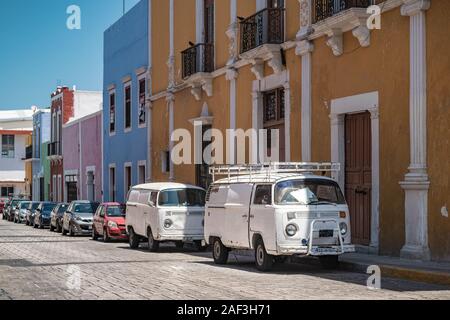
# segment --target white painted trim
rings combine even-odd
[[[285,148],[286,150],[285,154],[286,162],[291,161],[291,140],[290,136],[291,132],[291,107],[289,73],[288,69],[278,74],[273,74],[260,80],[253,81],[253,104],[252,127],[257,130],[263,128],[263,108],[262,93],[271,90],[278,88],[283,87],[285,91]],[[253,160],[258,158],[258,147],[253,147],[251,155],[252,153]],[[259,145],[252,142],[252,145]],[[257,137],[255,141],[259,141]]]
[[[379,250],[379,222],[380,214],[379,210],[380,194],[380,154],[379,143],[380,139],[379,124],[379,92],[371,92],[363,94],[336,99],[331,101],[331,153],[333,162],[337,162],[341,164],[342,170],[338,173],[333,173],[333,178],[337,180],[344,191],[345,189],[345,115],[369,111],[371,114],[372,146],[372,197],[371,220],[371,236],[370,247]]]
[[[64,173],[64,177],[69,176],[78,176],[79,172],[78,169],[75,169],[71,170],[65,170]]]
[[[131,162],[125,162],[123,166],[123,181],[124,195],[124,199],[126,199],[128,193],[127,186],[127,171],[126,173],[127,168],[130,168],[130,176],[131,186],[129,187],[133,187],[133,163]]]
[[[85,169],[85,173],[88,174],[90,172],[92,172],[94,175],[96,171],[96,166],[87,166]]]
[[[142,161],[138,161],[137,174],[137,184],[139,184],[141,179],[140,171],[140,167],[144,167],[144,180],[143,178],[144,183],[146,182],[148,177],[147,176],[147,161],[145,160],[140,160]]]

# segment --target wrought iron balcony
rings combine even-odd
[[[25,150],[25,160],[29,160],[33,158],[33,146],[31,145],[29,146],[27,146]]]
[[[285,29],[284,31],[285,9],[283,8],[266,8],[245,19],[240,22],[240,29],[241,41],[240,52],[244,53],[265,44],[280,44],[284,42],[284,37]]]
[[[182,51],[182,73],[184,79],[189,77],[197,73],[211,73],[214,69],[214,45],[209,43],[200,43]]]
[[[367,8],[375,2],[374,0],[313,0],[313,23],[316,23],[348,9],[353,8]]]
[[[60,142],[53,142],[48,144],[48,155],[49,157],[56,156],[61,156],[61,150],[60,146],[61,146]]]

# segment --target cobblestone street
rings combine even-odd
[[[329,272],[311,266],[300,264],[289,264],[277,266],[274,272],[266,274],[255,271],[252,260],[247,257],[236,257],[230,254],[230,264],[224,267],[214,265],[209,253],[199,253],[192,249],[177,249],[171,246],[163,247],[160,253],[149,253],[143,244],[141,249],[136,251],[130,250],[127,243],[109,243],[97,242],[85,237],[65,237],[47,230],[40,230],[0,220],[0,299],[42,299],[46,300],[65,299],[276,299],[450,299],[450,288],[393,279],[382,278],[382,290],[370,290],[366,288],[367,275],[340,271]],[[80,289],[70,289],[71,271],[79,269],[81,273]]]

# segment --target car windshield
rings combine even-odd
[[[303,180],[294,180],[281,182],[276,185],[275,190],[275,203],[278,205],[315,205],[338,204],[346,204],[345,199],[337,183],[333,181],[322,179],[307,179]]]
[[[107,216],[110,217],[122,217],[126,215],[125,208],[126,207],[122,205],[120,206],[108,206],[107,211]]]
[[[17,206],[20,200],[13,200],[11,203],[11,207],[13,207]]]
[[[82,213],[86,213],[93,214],[97,209],[99,205],[100,204],[94,203],[84,203],[82,204],[75,204],[74,209],[74,213],[78,213],[76,214]]]
[[[33,210],[33,211],[37,209],[39,207],[40,203],[38,201],[37,203],[33,203],[27,208],[32,210]]]
[[[66,210],[68,206],[69,205],[60,205],[58,209],[58,213],[64,213]]]
[[[198,189],[176,189],[170,190],[162,191],[159,196],[159,206],[164,207],[204,207],[205,203],[205,191]]]
[[[20,205],[20,209],[24,209],[28,208],[28,207],[30,203],[28,202],[22,202]]]
[[[51,213],[51,211],[55,208],[56,204],[43,204],[42,208],[42,212],[45,214],[47,214]]]

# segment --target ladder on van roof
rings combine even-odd
[[[253,175],[265,175],[268,180],[272,176],[270,175],[292,173],[310,173],[319,172],[323,173],[328,172],[339,172],[341,168],[340,164],[328,162],[324,163],[316,162],[302,162],[294,163],[296,162],[283,163],[275,163],[255,164],[233,165],[219,165],[211,166],[209,170],[214,182],[216,181],[216,176],[227,177],[229,178],[237,176],[250,176],[250,181]]]

